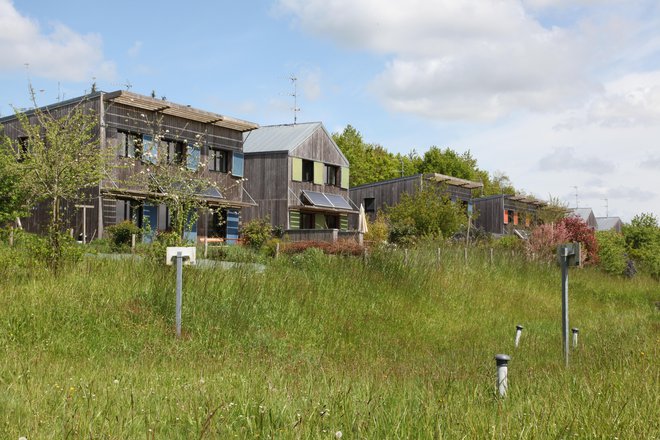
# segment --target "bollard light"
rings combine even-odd
[[[501,397],[505,397],[507,393],[508,385],[508,364],[510,360],[510,356],[503,354],[496,354],[495,357],[497,369],[497,386],[498,392]]]
[[[573,348],[577,348],[578,344],[578,339],[579,329],[577,328],[572,328],[572,336]]]
[[[517,348],[519,345],[520,338],[522,333],[522,330],[525,328],[521,325],[517,325],[516,327],[515,342],[515,347]]]

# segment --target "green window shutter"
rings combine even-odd
[[[302,160],[301,158],[293,157],[292,160],[292,180],[294,181],[298,181],[298,182],[302,181]]]
[[[327,229],[325,218],[325,214],[315,214],[315,229]]]
[[[346,189],[350,188],[349,187],[349,168],[347,167],[342,167],[341,170],[341,188]]]
[[[348,229],[348,216],[347,214],[344,214],[340,215],[340,230],[345,231],[349,230]]]
[[[314,174],[313,183],[315,184],[322,185],[324,182],[324,164],[321,162],[314,162]]]
[[[300,229],[300,212],[298,211],[290,211],[289,214],[289,229]]]

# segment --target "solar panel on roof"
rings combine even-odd
[[[350,205],[347,200],[342,197],[342,196],[334,194],[325,194],[325,195],[335,208],[351,210],[352,209]]]
[[[326,207],[333,208],[334,206],[327,198],[323,193],[311,191],[303,191],[303,193],[310,203],[315,206]]]

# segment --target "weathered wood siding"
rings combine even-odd
[[[327,133],[323,128],[320,127],[300,145],[291,152],[291,156],[299,157],[304,159],[323,162],[328,164],[345,167],[349,166],[348,161],[344,158]]]
[[[273,226],[286,227],[288,216],[288,192],[287,177],[289,173],[289,158],[287,152],[269,153],[246,154],[245,161],[246,190],[259,206],[243,209],[243,218],[246,223],[252,219],[269,217]]]
[[[381,210],[385,211],[389,207],[398,204],[403,194],[413,195],[421,189],[421,175],[416,175],[403,178],[363,185],[350,189],[349,192],[351,201],[359,208],[360,204],[364,204],[364,199],[370,198],[374,199],[375,212],[367,213],[370,220],[374,220],[377,212]],[[353,228],[357,225],[351,225]]]
[[[484,230],[489,233],[500,234],[504,234],[504,225],[503,221],[504,211],[504,197],[500,196],[495,197],[473,199],[473,209],[475,214],[475,218],[474,222],[476,227]]]

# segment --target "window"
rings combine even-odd
[[[227,150],[215,149],[209,149],[209,170],[218,172],[227,173],[230,171],[230,157],[231,153]]]
[[[365,212],[368,213],[375,213],[375,198],[365,198],[363,203]]]
[[[185,156],[186,158],[185,150],[183,142],[168,140],[164,140],[160,142],[162,142],[167,152],[167,162],[171,164],[172,163],[179,164],[183,163]]]
[[[302,181],[305,182],[313,182],[314,180],[314,161],[304,160],[302,162]]]
[[[209,237],[214,237],[225,238],[227,230],[227,211],[224,209],[217,209],[213,211],[213,212],[209,220],[208,229],[209,229],[208,234]]]
[[[143,145],[142,135],[125,131],[118,131],[117,138],[117,154],[119,157],[132,158],[141,158],[142,147]]]
[[[314,214],[306,213],[302,213],[301,211],[300,216],[300,229],[314,229],[315,227],[315,218]]]
[[[195,170],[199,168],[201,156],[201,149],[200,144],[196,143],[187,145],[186,152],[187,152],[186,159],[186,164],[188,169]]]
[[[325,215],[325,224],[328,229],[340,229],[339,215]]]
[[[339,171],[339,167],[331,165],[325,165],[325,183],[326,185],[330,185],[337,186],[337,176]]]

